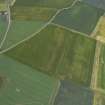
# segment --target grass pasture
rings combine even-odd
[[[56,26],[54,25],[49,25],[34,37],[22,43],[16,47],[5,53],[6,54],[11,57],[25,64],[29,65],[34,68],[36,68],[42,72],[43,72],[49,75],[55,76],[60,79],[62,80],[66,79],[71,80],[77,83],[82,84],[86,86],[89,86],[91,77],[93,63],[94,57],[95,48],[96,44],[95,40],[86,38],[85,37],[81,35],[64,29]]]
[[[55,9],[43,7],[34,7],[20,6],[13,6],[11,9],[11,18],[14,20],[29,20],[27,21],[32,20],[43,21],[47,21],[52,18],[52,17],[56,12],[58,10]]]
[[[0,55],[0,76],[2,76],[4,80],[4,84],[3,82],[1,89],[0,87],[0,104],[3,105],[51,105],[50,101],[51,102],[52,101],[51,98],[55,93],[55,92],[59,85],[59,82],[53,78],[50,78],[50,77],[39,72],[34,69],[33,69],[14,60],[4,55]]]
[[[67,81],[61,81],[61,85],[57,96],[56,97],[54,105],[93,105],[93,97],[94,95],[92,91],[88,89],[86,89],[77,85],[72,83],[71,81],[71,83]]]
[[[37,31],[45,25],[47,23],[40,21],[27,21],[23,20],[25,21],[21,20],[13,20],[11,24],[10,29],[8,33],[5,41],[1,49],[1,50],[8,49],[6,48],[10,47],[15,44],[18,43],[18,42],[23,40],[31,35]]]
[[[34,6],[43,7],[56,8],[61,8],[69,6],[72,4],[74,0],[17,0],[15,4],[17,6]]]
[[[85,33],[90,35],[90,34],[94,29],[101,15],[103,15],[103,11],[99,9],[93,7],[87,4],[81,2],[77,2],[72,8],[65,10],[64,10],[58,14],[55,18],[53,22],[57,24],[62,25],[69,28],[73,29],[77,31]]]

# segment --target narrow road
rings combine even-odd
[[[6,13],[7,17],[8,25],[5,33],[3,39],[0,44],[0,49],[1,49],[6,39],[8,32],[10,28],[11,22],[11,18],[10,9],[9,5],[8,0],[7,0],[6,5],[7,3],[7,15]]]
[[[92,76],[91,83],[91,87],[92,89],[97,88],[97,81],[99,68],[99,63],[100,55],[102,44],[101,43],[97,41],[96,46],[95,54],[93,68]]]
[[[93,69],[91,81],[91,86],[90,86],[93,91],[94,89],[95,93],[94,98],[93,105],[97,105],[97,92],[95,91],[97,88],[98,72],[99,72],[99,65],[100,61],[99,63],[100,59],[100,56],[102,44],[98,41],[97,40],[96,47],[94,60]],[[97,89],[97,91],[98,91],[98,90]]]

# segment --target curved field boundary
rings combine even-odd
[[[55,99],[57,95],[61,84],[59,80],[57,83],[58,83],[56,87],[54,88],[53,93],[54,94],[51,94],[48,105],[54,105]]]
[[[10,28],[11,22],[11,15],[9,5],[8,6],[8,12],[7,10],[8,14],[8,17],[7,15],[8,21],[8,25],[5,33],[2,41],[1,40],[0,49],[1,49],[6,39],[8,32]]]
[[[4,50],[0,51],[0,54],[4,53],[8,51],[17,46],[25,41],[29,40],[30,39],[35,36],[45,28],[49,25],[60,12],[66,9],[73,8],[71,7],[75,5],[75,3],[79,0],[75,0],[72,4],[72,5],[68,7],[66,8],[58,9],[57,11],[47,23],[40,29],[39,30],[28,37],[21,41],[19,41],[19,42]],[[5,36],[3,40],[1,46],[0,44],[0,48],[1,48],[5,41],[7,35],[6,33]],[[9,30],[10,26],[10,24],[8,29]],[[7,33],[8,33],[8,31],[6,32]]]
[[[58,10],[55,15],[51,18],[49,22],[48,22],[41,28],[36,32],[32,34],[28,37],[21,41],[20,41],[17,43],[6,49],[1,51],[0,54],[1,54],[7,51],[12,49],[13,48],[17,46],[25,41],[26,41],[37,35],[37,34],[49,25],[50,23],[55,17],[59,12]],[[5,38],[6,40],[6,37]]]
[[[71,6],[64,8],[60,9],[63,10],[61,11],[72,8],[76,3],[77,2],[80,0],[74,0],[74,1]]]

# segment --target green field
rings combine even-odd
[[[105,39],[104,37],[105,29],[105,18],[104,16],[105,12],[104,10],[93,5],[90,4],[95,3],[101,7],[105,4],[104,0],[85,0],[86,2],[83,0],[0,0],[0,105],[105,105],[105,44],[103,43]],[[89,1],[92,3],[86,3]],[[99,3],[97,2],[102,1]]]
[[[45,25],[47,23],[40,21],[32,21],[18,20],[13,20],[11,24],[10,29],[8,33],[5,41],[3,47],[2,45],[2,50],[7,49],[9,47],[10,47],[15,44],[18,43],[18,42],[23,40],[31,35],[37,31]]]
[[[55,9],[43,7],[34,7],[20,6],[13,6],[11,9],[11,18],[14,20],[29,20],[27,21],[32,20],[43,21],[47,21],[51,19],[54,14],[55,14],[57,10]]]
[[[98,87],[103,88],[101,89],[105,89],[105,45],[103,45],[101,50],[100,59],[99,69],[98,78]]]
[[[4,2],[4,0],[0,0],[0,3]]]
[[[36,70],[22,64],[4,55],[0,55],[0,78],[2,78],[2,83],[0,89],[0,104],[3,105],[51,105],[51,103],[50,103],[54,97],[53,97],[57,88],[59,87],[59,81],[55,80],[54,78],[48,77],[48,76],[41,73],[37,71]]]
[[[94,29],[101,15],[103,15],[104,12],[102,10],[92,7],[87,4],[85,4],[81,2],[77,2],[72,8],[65,10],[64,10],[58,14],[55,18],[53,22],[57,24],[62,25],[64,26],[75,30],[81,32],[88,34],[90,34]]]
[[[56,8],[61,8],[69,6],[73,3],[74,0],[17,0],[15,4],[15,5],[22,6],[36,6],[43,7]]]
[[[0,16],[0,44],[1,42],[4,37],[5,31],[6,33],[7,23],[5,18],[7,17]]]
[[[90,83],[92,68],[94,57],[95,48],[96,44],[96,41],[92,39],[86,38],[83,36],[79,34],[66,30],[63,29],[53,25],[49,25],[48,27],[44,29],[34,37],[29,40],[28,40],[9,51],[5,53],[9,56],[25,64],[29,65],[34,68],[36,68],[42,72],[46,73],[46,74],[55,76],[60,79],[62,80],[66,79],[71,80],[78,83],[88,86],[90,85]]]

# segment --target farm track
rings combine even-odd
[[[58,85],[54,88],[53,93],[54,94],[51,94],[48,105],[54,105],[55,98],[57,95],[59,91],[60,85],[61,85],[60,81],[58,81]]]
[[[98,41],[97,40],[95,54],[94,59],[93,70],[92,75],[90,88],[95,92],[93,103],[93,105],[97,105],[97,104],[99,100],[97,100],[98,95],[96,94],[98,93],[105,94],[105,91],[104,90],[97,87],[97,83],[99,70],[99,64],[100,56],[102,45],[102,43]]]
[[[34,36],[38,36],[36,35],[40,32],[50,24],[59,13],[66,9],[72,8],[78,0],[75,0],[72,4],[72,5],[66,8],[58,9],[57,11],[47,23],[40,29],[36,32],[32,34],[28,37],[21,41],[20,41],[17,43],[13,45],[6,49],[0,51],[0,54],[2,54],[12,49],[22,43],[34,37]],[[1,45],[0,46],[1,46],[0,49],[2,47],[5,42],[9,29],[8,27],[8,31],[7,29],[5,36]],[[9,26],[10,28],[10,25]]]
[[[9,30],[11,25],[11,17],[10,8],[8,4],[8,9],[7,13],[8,13],[7,19],[8,21],[8,25],[5,33],[3,39],[0,44],[0,49],[1,49],[5,41]]]
[[[49,22],[48,22],[41,28],[36,32],[32,34],[28,37],[21,41],[20,41],[17,43],[4,50],[0,51],[0,54],[4,53],[12,49],[22,43],[34,37],[45,28],[48,26],[53,19],[59,12],[58,10],[55,15],[51,18]]]
[[[96,46],[95,55],[94,60],[93,69],[91,81],[91,88],[93,89],[97,87],[97,79],[99,68],[99,59],[102,45],[101,43],[97,41]]]
[[[59,27],[67,30],[72,32],[80,34],[82,36],[87,37],[85,38],[95,39],[93,37],[89,36],[87,36],[89,35],[78,31],[76,31],[76,30],[65,27],[65,26],[54,23],[51,23],[51,24]]]
[[[102,37],[101,34],[96,34],[101,32],[98,30],[103,30],[100,28],[102,24],[105,17],[105,12],[104,15],[100,17],[100,18],[95,29],[91,35],[91,37],[92,37],[104,44],[105,43],[105,39],[103,35]],[[99,31],[99,32],[98,33],[98,31]]]

